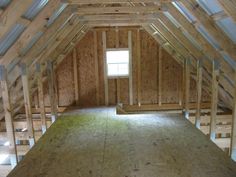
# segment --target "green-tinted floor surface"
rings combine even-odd
[[[59,118],[13,171],[9,175],[9,177],[236,177],[236,163],[232,162],[229,157],[214,144],[207,139],[199,130],[195,129],[193,125],[179,115],[175,114],[155,114],[125,115],[119,116],[115,115],[115,110],[111,108],[103,108],[99,109],[90,109],[72,112]]]

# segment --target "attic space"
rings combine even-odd
[[[121,177],[236,177],[236,76],[236,0],[95,0],[0,0],[0,177]]]

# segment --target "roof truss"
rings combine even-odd
[[[226,53],[234,60],[236,60],[235,44],[216,24],[216,22],[230,16],[235,20],[235,13],[236,7],[231,5],[235,1],[225,2],[219,1],[224,10],[209,16],[198,4],[196,0],[191,0],[187,1],[179,0],[191,13],[198,20],[191,22],[172,4],[173,0],[148,0],[144,1],[136,0],[131,1],[129,0],[104,0],[100,1],[92,0],[61,0],[49,1],[40,13],[31,21],[22,17],[22,15],[32,2],[21,3],[21,11],[17,11],[17,17],[9,18],[5,21],[6,18],[4,14],[11,14],[18,1],[13,0],[7,8],[1,11],[1,17],[3,26],[0,30],[0,34],[4,34],[9,31],[10,27],[17,22],[23,24],[26,28],[20,36],[1,58],[0,63],[8,68],[10,84],[12,91],[20,90],[22,86],[19,80],[19,63],[26,62],[32,74],[34,70],[33,64],[36,62],[45,62],[49,60],[59,63],[74,46],[77,40],[81,38],[90,27],[99,26],[120,26],[141,25],[159,41],[164,47],[168,51],[181,63],[185,58],[191,58],[193,70],[196,65],[197,60],[203,60],[204,64],[206,78],[210,78],[211,61],[217,58],[221,65],[221,77],[220,81],[221,85],[222,101],[225,97],[231,100],[234,94],[234,70],[236,66],[232,66],[222,57],[222,53]],[[208,40],[203,35],[199,33],[198,28],[201,24],[214,38],[220,44],[220,49],[214,48]],[[61,2],[67,4],[67,6],[51,26],[47,26],[47,22],[59,7]],[[42,34],[35,43],[31,46],[30,50],[22,54],[22,48],[26,47],[35,36]],[[180,26],[176,26],[163,12],[167,12],[174,17]],[[203,49],[200,49],[194,45],[190,38],[185,35],[187,31]],[[20,100],[23,96],[19,96],[13,100]],[[14,107],[19,109],[19,104]]]

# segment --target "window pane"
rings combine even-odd
[[[106,52],[107,66],[107,75],[110,76],[115,77],[124,76],[128,76],[129,74],[129,50],[122,50],[119,49],[115,50],[109,50]]]
[[[108,65],[110,63],[127,63],[129,60],[129,51],[127,50],[123,50],[121,51],[107,51],[107,61]]]
[[[129,73],[129,68],[128,64],[120,64],[118,65],[119,75],[128,75]]]
[[[114,76],[118,74],[118,65],[116,64],[108,64],[108,76]]]

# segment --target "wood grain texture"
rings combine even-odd
[[[234,177],[236,173],[236,163],[233,161],[203,134],[188,121],[180,118],[180,114],[146,114],[138,116],[134,115],[119,116],[115,115],[114,109],[88,109],[76,111],[69,113],[55,123],[39,141],[37,145],[30,151],[22,161],[9,175],[9,177],[33,177],[42,175],[47,176],[66,176],[70,177],[85,176],[101,176],[105,177],[130,176],[143,176],[154,177],[158,176],[179,177],[221,177],[225,176],[230,177]],[[31,161],[35,162],[29,165]]]

